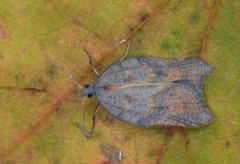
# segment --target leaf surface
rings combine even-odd
[[[193,1],[179,0],[164,1],[150,0],[89,1],[79,0],[65,1],[67,0],[36,1],[30,0],[16,1],[1,0],[0,5],[0,159],[3,163],[102,163],[115,160],[109,158],[117,156],[109,154],[107,148],[121,151],[123,155],[122,163],[156,163],[160,156],[163,163],[213,163],[238,163],[240,159],[240,122],[240,91],[240,69],[239,42],[240,32],[239,15],[240,3],[236,1],[232,2],[225,0],[219,1],[217,7],[214,0]],[[96,78],[89,65],[87,57],[83,50],[84,48],[89,51],[99,72],[103,71],[110,65],[122,57],[127,47],[126,43],[115,45],[125,38],[132,41],[128,58],[139,56],[163,58],[199,57],[215,67],[214,71],[206,80],[204,87],[204,93],[206,104],[215,117],[214,122],[207,127],[187,131],[187,137],[176,131],[164,147],[166,131],[157,127],[145,129],[135,127],[119,121],[113,118],[101,107],[97,114],[95,131],[92,139],[86,140],[74,123],[82,123],[82,107],[83,99],[77,97],[78,87],[67,79],[71,77],[80,84],[93,83]],[[94,98],[86,100],[85,111],[85,124],[87,128],[91,129],[91,114],[98,101]]]

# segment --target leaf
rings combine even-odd
[[[87,1],[79,0],[67,1],[61,0],[43,1],[13,1],[1,0],[0,5],[0,123],[0,160],[4,163],[102,163],[110,160],[101,149],[101,145],[109,145],[122,152],[123,156],[123,163],[155,163],[160,159],[164,163],[227,163],[238,163],[240,159],[239,153],[240,149],[240,115],[239,90],[240,86],[239,27],[239,13],[240,3],[223,0],[219,2],[217,8],[214,0],[192,1],[181,0],[161,1],[146,0],[134,1]],[[103,71],[110,65],[122,57],[126,49],[126,43],[113,46],[125,38],[132,40],[128,58],[139,56],[163,58],[184,57],[199,57],[215,67],[214,72],[208,77],[204,86],[204,94],[207,106],[215,117],[214,122],[205,128],[187,130],[187,137],[176,131],[166,140],[166,130],[155,127],[144,129],[131,126],[113,118],[101,107],[97,114],[95,130],[92,139],[86,140],[74,123],[82,123],[82,100],[75,95],[79,90],[77,86],[69,81],[70,77],[81,84],[94,82],[96,78],[89,65],[87,57],[83,50],[84,48],[89,51],[99,72]],[[94,98],[86,100],[85,111],[85,124],[87,128],[91,129],[91,114],[98,101]]]

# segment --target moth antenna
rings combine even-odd
[[[82,89],[83,88],[82,85],[81,85],[75,81],[72,75],[68,76],[66,76],[67,80],[72,83],[78,86],[79,89]]]
[[[96,69],[95,67],[91,56],[87,49],[83,49],[87,55],[89,59],[89,62],[93,70],[97,77],[99,76],[99,74]]]
[[[83,86],[78,83],[75,81],[73,76],[69,73],[67,73],[67,71],[63,69],[61,65],[62,65],[64,64],[60,64],[59,60],[58,62],[53,63],[61,70],[60,73],[70,82],[76,85],[76,87],[77,85],[79,89],[83,89]]]

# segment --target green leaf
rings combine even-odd
[[[130,1],[124,0],[114,1],[54,0],[50,1],[42,0],[37,1],[33,0],[12,1],[2,0],[0,4],[0,157],[1,163],[104,163],[112,160],[108,150],[102,149],[103,145],[122,152],[123,156],[123,163],[155,163],[161,158],[162,163],[239,163],[240,157],[240,100],[240,62],[239,47],[240,27],[239,18],[240,3],[236,1],[221,0],[215,11],[215,15],[211,17],[213,11],[216,4],[214,0],[193,1],[179,0],[164,1],[150,0]],[[91,139],[87,140],[74,124],[82,122],[82,110],[83,99],[77,97],[78,87],[68,79],[72,78],[80,84],[93,83],[96,79],[83,48],[87,49],[91,54],[99,72],[103,71],[110,65],[118,60],[126,52],[127,42],[114,46],[124,39],[131,39],[132,43],[130,48],[129,57],[141,56],[163,58],[184,57],[199,57],[214,66],[215,70],[206,80],[204,87],[204,94],[207,106],[216,118],[210,125],[199,129],[187,130],[187,136],[176,130],[166,143],[166,130],[157,127],[145,128],[138,128],[112,118],[101,106],[97,114],[95,131]],[[96,98],[86,99],[85,110],[85,126],[90,130],[92,113],[97,102]]]

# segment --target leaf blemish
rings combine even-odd
[[[54,65],[50,65],[49,67],[48,65],[46,72],[48,77],[52,79],[55,79],[57,75],[58,71],[57,73],[57,67]]]
[[[7,39],[8,38],[8,34],[4,26],[0,24],[0,39]]]
[[[200,13],[199,12],[195,12],[191,14],[189,18],[190,23],[195,24],[199,22],[200,18]]]
[[[149,14],[145,14],[140,17],[140,22],[144,22],[145,20],[149,18]]]
[[[224,144],[227,146],[229,146],[230,145],[228,141]]]
[[[81,25],[81,22],[79,18],[75,18],[70,22],[73,23],[73,24],[78,26]]]

